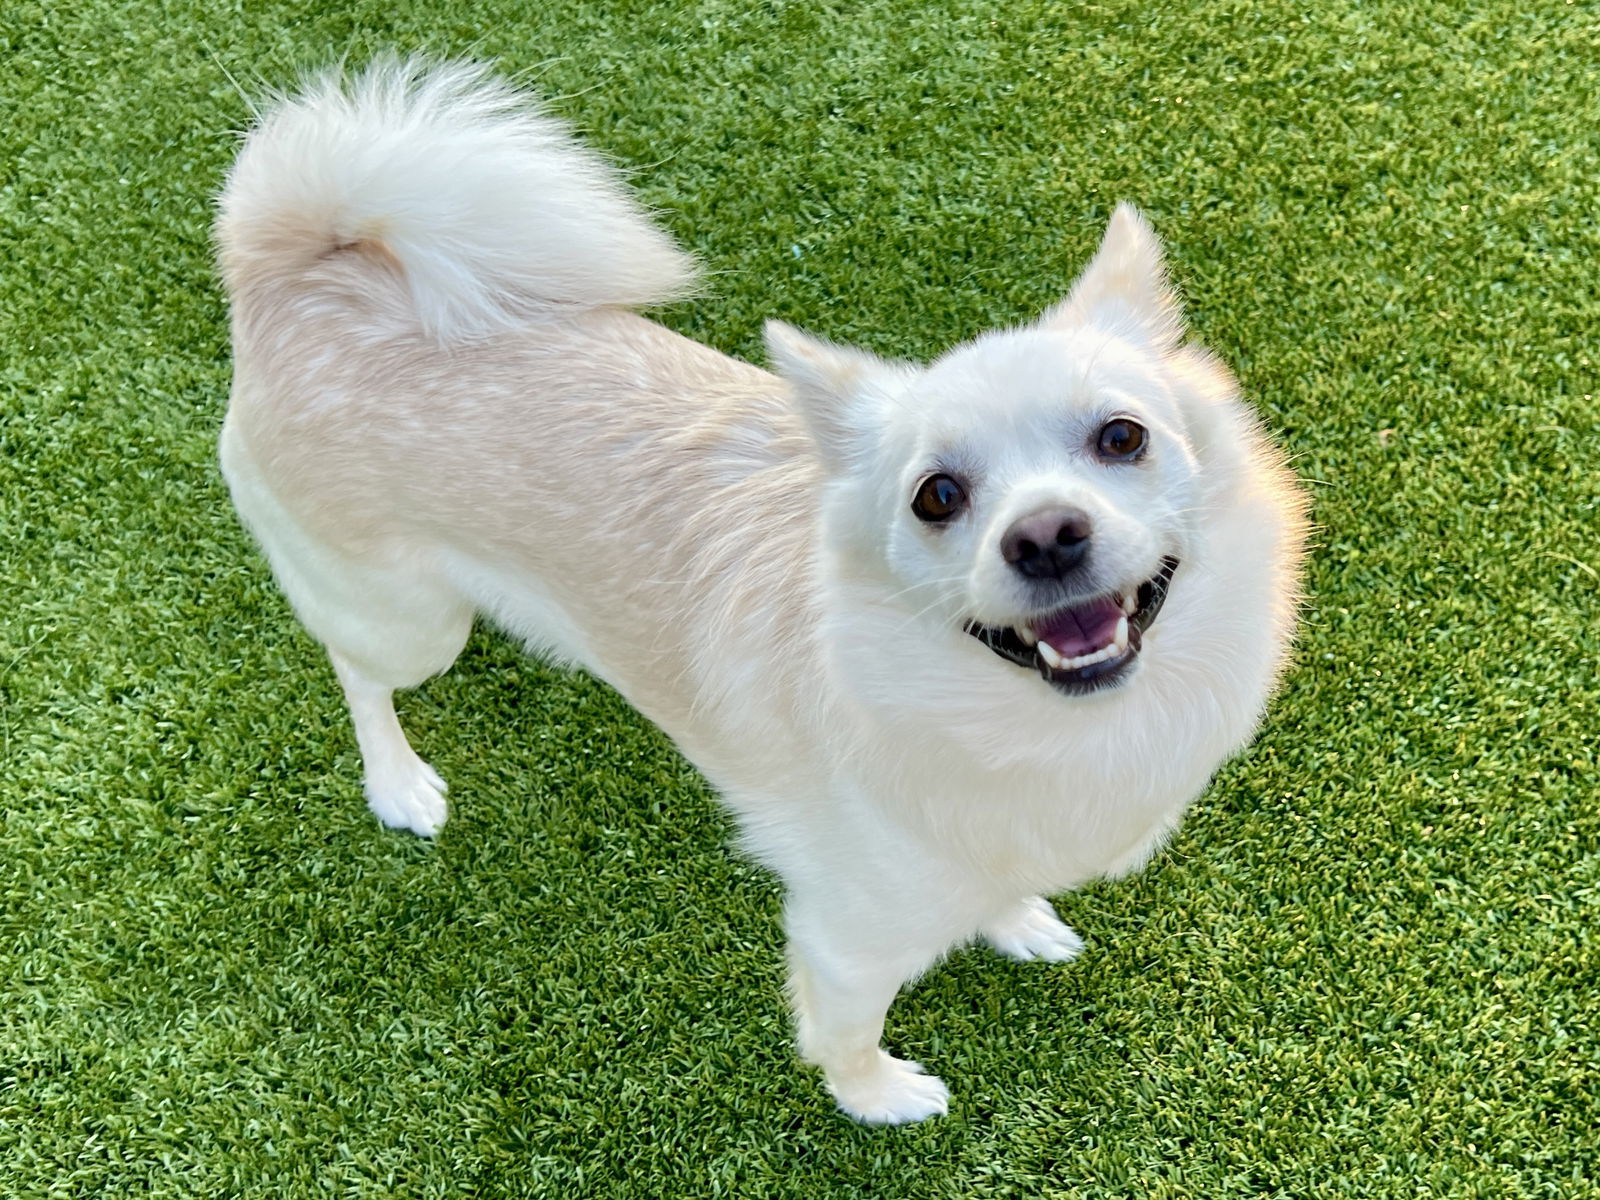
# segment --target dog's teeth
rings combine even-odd
[[[1131,595],[1129,596],[1120,598],[1120,605],[1124,613],[1131,616],[1137,611],[1137,602],[1135,597]]]
[[[1126,651],[1128,643],[1128,623],[1126,617],[1120,618],[1113,640],[1096,650],[1078,656],[1066,657],[1047,642],[1037,641],[1037,650],[1046,663],[1054,670],[1079,670],[1117,657]]]
[[[1037,633],[1027,626],[1020,626],[1018,630],[1019,635],[1024,644],[1030,647],[1035,646],[1039,640]]]
[[[1063,665],[1070,669],[1081,669],[1105,661],[1118,653],[1117,648],[1113,643],[1098,650],[1066,661]]]
[[[1119,625],[1118,633],[1119,638],[1095,651],[1072,657],[1064,657],[1053,647],[1046,642],[1040,641],[1037,648],[1041,656],[1053,670],[1077,670],[1103,662],[1122,654],[1127,649],[1125,621]]]

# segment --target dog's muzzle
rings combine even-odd
[[[1006,661],[1038,671],[1043,679],[1064,693],[1082,695],[1115,683],[1140,653],[1144,633],[1150,628],[1165,602],[1179,559],[1165,556],[1158,574],[1139,585],[1132,596],[1110,594],[1045,613],[1020,626],[998,627],[967,621],[965,630]]]

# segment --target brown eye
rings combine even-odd
[[[966,494],[960,483],[950,476],[940,474],[931,476],[920,484],[911,504],[913,513],[923,522],[936,523],[945,521],[956,515],[966,504]]]
[[[1144,450],[1146,442],[1146,429],[1129,418],[1117,418],[1104,425],[1098,434],[1097,451],[1102,458],[1113,460],[1129,460],[1135,458]]]

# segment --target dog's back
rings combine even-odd
[[[695,266],[623,191],[615,173],[518,94],[475,67],[383,61],[347,83],[333,76],[272,107],[246,141],[221,198],[216,239],[233,315],[235,379],[221,455],[234,500],[306,627],[351,671],[390,688],[412,686],[449,666],[479,612],[553,657],[589,667],[675,733],[707,691],[695,650],[746,577],[776,588],[805,566],[803,511],[757,523],[753,509],[794,503],[814,489],[799,477],[813,470],[779,380],[629,312],[685,294]],[[401,824],[427,831],[443,816],[412,819],[373,800]]]

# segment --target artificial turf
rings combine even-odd
[[[0,1197],[45,1197],[1595,1197],[1600,1156],[1596,607],[1600,589],[1595,331],[1600,328],[1600,18],[1594,3],[1432,2],[785,2],[201,4],[86,1],[0,10]],[[729,823],[668,742],[593,680],[544,668],[484,632],[452,673],[403,699],[412,739],[453,784],[454,818],[436,844],[379,829],[360,801],[356,751],[331,674],[231,515],[212,454],[229,381],[226,319],[207,249],[210,208],[253,92],[310,66],[387,47],[477,54],[523,75],[616,161],[711,272],[708,296],[659,314],[673,328],[752,357],[768,315],[893,354],[927,355],[1058,298],[1119,198],[1138,201],[1168,239],[1196,330],[1228,359],[1313,486],[1319,532],[1298,659],[1255,747],[1223,772],[1171,847],[1144,875],[1062,900],[1091,951],[1070,967],[1020,967],[977,951],[953,957],[891,1011],[889,1042],[943,1074],[955,1093],[949,1118],[889,1132],[850,1125],[788,1049],[775,881],[728,850]]]

